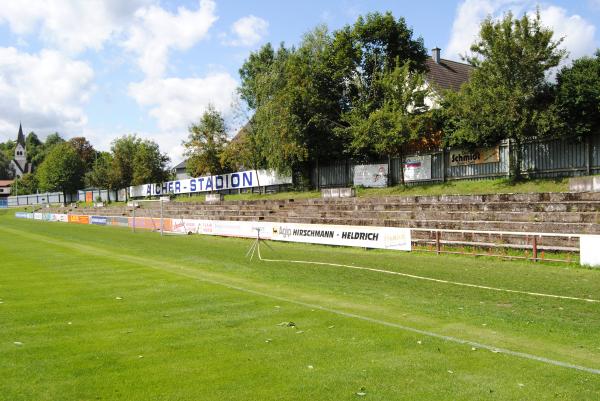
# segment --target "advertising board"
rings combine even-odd
[[[77,215],[69,214],[68,217],[68,222],[70,223],[83,224],[89,224],[90,222],[90,216],[86,215]]]
[[[449,156],[451,166],[469,165],[491,163],[495,163],[500,161],[500,157],[499,146],[488,148],[479,148],[472,150],[462,150],[458,149],[450,151]]]
[[[386,164],[370,164],[368,165],[356,165],[354,168],[354,172],[353,181],[354,185],[359,185],[365,187],[387,187],[388,165]]]
[[[411,251],[411,238],[410,229],[406,228],[384,227],[306,224],[271,223],[273,226],[272,240],[346,246],[371,248],[390,249],[407,251]]]
[[[431,180],[432,174],[431,166],[432,162],[431,155],[423,155],[421,156],[415,156],[407,157],[404,162],[404,181],[410,181]]]

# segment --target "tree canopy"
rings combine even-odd
[[[67,194],[73,193],[82,188],[84,169],[84,164],[74,148],[69,143],[59,143],[52,148],[39,168],[37,175],[40,190],[45,191],[59,191],[66,195]]]
[[[225,121],[220,113],[210,104],[208,108],[204,113],[198,122],[190,126],[188,130],[189,131],[188,140],[183,143],[185,149],[185,155],[188,157],[186,166],[188,172],[192,177],[196,177],[209,174],[219,174],[224,172],[226,168],[222,163],[222,155],[227,143],[227,137]]]

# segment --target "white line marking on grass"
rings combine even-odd
[[[29,238],[82,252],[94,251],[97,256],[115,260],[125,261],[164,272],[168,272],[218,286],[246,293],[322,311],[345,317],[352,318],[434,338],[463,345],[489,350],[494,353],[500,353],[524,359],[536,361],[556,366],[594,374],[600,376],[600,369],[596,369],[526,353],[497,347],[477,342],[440,334],[366,316],[322,306],[267,293],[243,287],[206,277],[207,272],[168,262],[154,260],[150,258],[118,254],[112,251],[93,246],[80,244],[78,245],[37,234],[26,233],[16,230],[0,227],[0,230],[6,231]],[[205,274],[204,278],[198,275]]]
[[[359,270],[363,270],[411,278],[421,280],[447,284],[487,290],[502,292],[521,294],[558,299],[582,301],[593,303],[600,303],[599,299],[584,298],[568,296],[526,291],[503,288],[499,288],[475,284],[458,282],[400,272],[381,269],[358,266],[324,262],[292,260],[262,258],[259,247],[258,252],[259,260],[266,262],[306,264],[337,267],[341,267]]]

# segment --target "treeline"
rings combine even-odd
[[[471,45],[471,55],[464,61],[474,67],[469,80],[458,92],[445,92],[427,80],[426,51],[422,39],[415,37],[403,18],[396,19],[391,13],[373,13],[360,18],[353,24],[330,33],[322,24],[306,34],[297,47],[266,45],[250,55],[241,68],[239,94],[252,117],[239,136],[230,143],[215,141],[197,142],[190,157],[211,153],[212,170],[236,167],[255,168],[271,168],[283,173],[294,173],[296,180],[307,179],[309,166],[345,157],[360,160],[378,159],[445,146],[475,147],[495,144],[508,137],[518,146],[511,163],[512,176],[519,178],[520,143],[531,137],[583,137],[600,134],[600,51],[593,57],[583,57],[556,71],[568,54],[559,47],[563,39],[554,39],[552,30],[542,25],[539,13],[518,18],[509,13],[500,20],[488,18],[482,22],[478,39]]]
[[[171,178],[171,173],[168,168],[169,158],[166,154],[161,153],[158,145],[150,140],[144,140],[134,135],[123,136],[113,141],[109,152],[95,150],[91,143],[85,137],[75,137],[65,141],[58,133],[49,135],[43,143],[35,133],[31,132],[26,137],[27,160],[33,164],[33,172],[15,180],[12,193],[25,194],[59,191],[65,193],[73,193],[85,187],[93,187],[105,189],[120,189],[132,185],[137,185],[149,182],[161,182]],[[9,162],[14,156],[16,142],[11,140],[0,144],[0,177],[14,178],[14,171],[9,170]]]

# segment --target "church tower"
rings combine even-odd
[[[20,123],[14,158],[11,163],[14,169],[16,176],[20,178],[25,174],[31,172],[31,164],[27,162],[26,146],[24,134],[23,133],[21,124]]]

